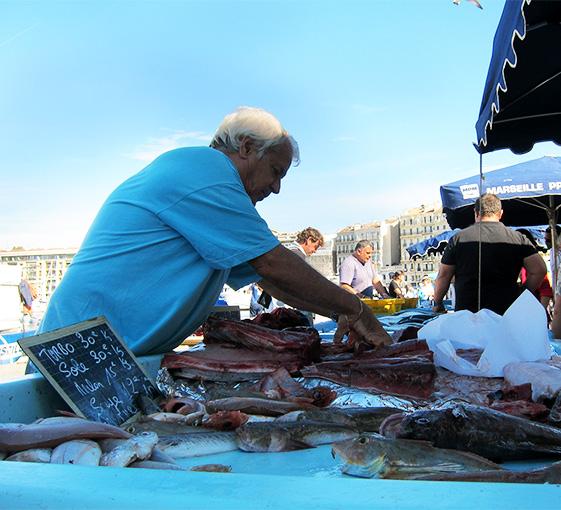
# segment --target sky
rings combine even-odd
[[[483,11],[465,0],[456,5],[451,0],[239,1],[52,1],[0,0],[0,249],[77,247],[106,197],[118,185],[164,151],[183,146],[207,145],[223,117],[240,105],[259,106],[275,114],[300,145],[301,164],[288,172],[279,195],[270,197],[257,208],[272,229],[292,232],[312,225],[327,234],[356,223],[366,223],[395,216],[407,208],[439,200],[439,186],[478,173],[480,159],[472,144],[495,31],[505,2],[501,0],[481,0]],[[522,156],[503,150],[484,155],[484,169],[489,170],[548,155],[561,155],[561,147],[544,142]]]

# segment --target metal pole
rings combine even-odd
[[[551,232],[553,263],[551,266],[553,270],[552,278],[553,296],[553,303],[555,303],[555,292],[557,284],[558,273],[558,269],[557,252],[558,248],[556,210],[553,195],[549,195],[549,207],[547,210],[548,220]]]
[[[478,227],[479,240],[478,245],[478,291],[477,310],[479,311],[481,308],[481,297],[482,275],[482,250],[481,227],[481,199],[483,192],[483,181],[482,158],[482,154],[480,153],[480,167],[479,190],[480,199],[479,202],[479,210],[476,212],[479,218]]]

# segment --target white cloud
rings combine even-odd
[[[203,142],[206,146],[211,140],[213,135],[198,131],[175,131],[168,135],[158,138],[151,138],[145,143],[137,148],[131,153],[126,154],[127,157],[144,162],[150,162],[162,153],[181,147],[186,146],[201,145]]]

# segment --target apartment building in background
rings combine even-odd
[[[38,295],[38,300],[47,302],[50,297],[59,283],[77,251],[77,249],[38,249],[34,250],[22,250],[0,251],[0,263],[10,265],[21,267],[21,276],[36,288]]]

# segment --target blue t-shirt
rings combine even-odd
[[[40,332],[53,330],[102,315],[106,317],[113,328],[137,355],[161,353],[174,349],[205,320],[226,282],[235,289],[260,279],[247,262],[275,248],[279,243],[257,212],[245,190],[237,170],[226,155],[210,147],[180,148],[163,154],[140,172],[127,180],[114,191],[103,205],[66,273],[53,295],[40,327]]]

